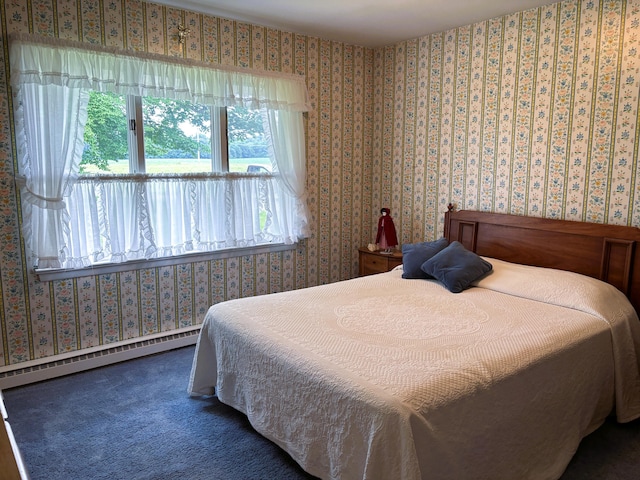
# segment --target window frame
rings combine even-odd
[[[145,151],[144,117],[142,104],[145,97],[140,95],[124,94],[124,100],[126,113],[125,120],[127,131],[128,158],[129,168],[128,175],[146,174],[147,161]],[[211,122],[210,132],[211,152],[211,170],[204,173],[230,173],[230,164],[229,160],[228,120],[227,107],[209,106]],[[85,174],[88,175],[107,175],[111,173],[99,171]],[[216,158],[214,151],[219,155],[219,169],[216,169]],[[178,172],[166,172],[165,175],[170,175]],[[218,125],[218,131],[214,136],[214,130]],[[81,177],[84,173],[79,173]]]

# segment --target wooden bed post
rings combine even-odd
[[[455,206],[451,203],[450,202],[447,206],[447,212],[445,212],[444,221],[444,230],[443,235],[445,238],[449,238],[450,219],[451,213],[455,211]]]
[[[634,250],[636,241],[632,240],[609,238],[603,238],[603,246],[600,279],[615,286],[629,297],[630,296],[631,276],[633,270]]]

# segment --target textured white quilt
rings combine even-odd
[[[400,270],[312,288],[224,302],[210,308],[200,334],[189,385],[191,395],[216,393],[220,400],[245,413],[256,430],[282,447],[309,473],[325,479],[555,479],[561,475],[583,437],[598,427],[613,408],[620,422],[640,417],[640,322],[624,295],[603,282],[568,272],[524,266],[489,259],[495,270],[467,291],[453,295],[435,280],[402,280]]]

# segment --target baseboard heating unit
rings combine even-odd
[[[19,364],[0,367],[0,390],[11,388],[99,367],[195,344],[201,327],[197,325],[167,332],[132,339],[102,346],[89,348],[76,352],[71,352],[37,360],[23,362]]]

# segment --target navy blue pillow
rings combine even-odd
[[[458,293],[466,289],[476,280],[485,275],[492,270],[492,265],[475,253],[468,250],[459,242],[455,241],[428,260],[424,262],[421,268],[427,274],[435,278],[444,284],[447,289],[453,293]]]
[[[433,278],[421,269],[423,263],[442,250],[448,245],[448,240],[444,237],[436,241],[411,244],[406,244],[402,246],[403,260],[403,271],[402,278],[409,279],[429,279]]]

